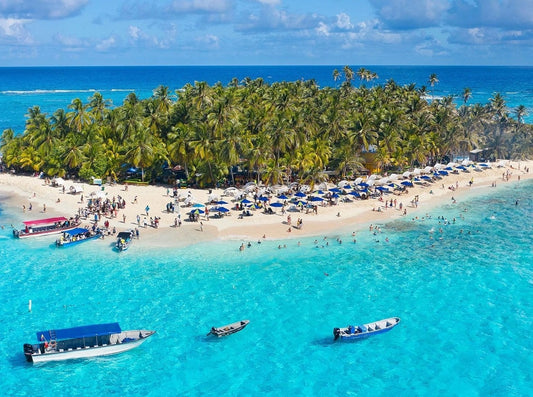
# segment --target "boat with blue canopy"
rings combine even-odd
[[[351,325],[344,328],[334,328],[333,332],[334,336],[334,340],[340,339],[343,340],[356,340],[366,338],[370,336],[387,332],[400,323],[400,317],[393,317],[374,322],[355,326]]]
[[[56,246],[60,247],[76,245],[80,243],[96,239],[102,237],[102,233],[100,229],[95,229],[95,231],[90,230],[85,228],[75,228],[63,232],[60,238],[56,240]]]
[[[143,330],[136,330],[122,331],[119,324],[115,323],[100,324],[81,326],[70,328],[52,330],[40,331],[36,333],[38,344],[24,344],[24,353],[27,361],[36,363],[40,362],[57,361],[80,358],[85,358],[110,355],[120,353],[135,348],[144,342],[147,338],[155,333],[155,331]]]

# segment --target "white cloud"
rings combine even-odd
[[[262,4],[266,5],[273,6],[281,4],[281,0],[255,0]]]
[[[323,36],[329,36],[330,32],[328,27],[325,23],[321,22],[320,22],[318,27],[314,30],[316,31],[318,35]]]
[[[336,25],[339,29],[348,30],[353,29],[353,25],[350,20],[350,18],[346,13],[342,13],[337,15],[337,20]]]
[[[19,44],[32,44],[33,40],[31,34],[25,29],[25,24],[31,21],[23,19],[5,18],[6,19],[0,18],[0,38],[6,38],[10,40],[13,40]]]
[[[116,47],[116,41],[115,37],[111,36],[111,37],[105,39],[99,42],[95,47],[96,51],[104,52]]]
[[[16,18],[43,19],[58,19],[70,17],[79,14],[82,9],[88,4],[89,0],[0,0],[0,15]]]
[[[219,47],[219,39],[216,35],[207,34],[202,36],[197,37],[195,41],[199,44],[206,48],[213,49],[218,49]]]

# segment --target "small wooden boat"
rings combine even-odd
[[[210,331],[207,335],[213,334],[219,337],[226,336],[240,331],[245,328],[248,324],[250,320],[243,320],[241,321],[236,322],[220,327],[212,327]]]
[[[102,233],[99,229],[94,232],[89,230],[85,228],[75,228],[75,229],[64,231],[59,239],[56,240],[56,246],[61,247],[76,245],[80,243],[95,239],[102,237]]]
[[[136,330],[122,331],[118,323],[110,323],[106,324],[101,324],[82,326],[71,328],[42,331],[36,333],[38,344],[24,344],[24,353],[27,361],[36,363],[40,362],[68,360],[69,359],[86,358],[116,354],[133,349],[141,344],[149,337],[155,333],[155,331],[145,330]]]
[[[118,251],[126,251],[129,247],[132,241],[134,235],[134,231],[128,231],[126,232],[119,232],[117,236],[117,240],[115,246]]]
[[[362,339],[370,336],[379,334],[387,332],[400,323],[400,318],[396,317],[392,317],[374,322],[360,325],[356,326],[350,325],[344,328],[334,328],[333,332],[334,336],[334,340],[340,339],[343,340],[353,340]]]

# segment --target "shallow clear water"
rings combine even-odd
[[[382,232],[359,231],[355,245],[349,232],[332,233],[314,243],[315,238],[284,241],[288,248],[278,249],[279,241],[267,241],[238,252],[239,242],[217,242],[180,249],[146,251],[134,245],[126,253],[112,252],[110,239],[64,249],[53,248],[53,237],[30,240],[14,240],[8,225],[20,215],[0,212],[0,224],[8,224],[0,233],[0,321],[4,330],[0,335],[0,390],[7,395],[80,395],[276,395],[460,395],[524,396],[533,389],[532,367],[533,259],[533,183],[524,182],[503,186],[484,195],[431,211],[431,219],[403,220],[381,225]],[[105,358],[33,365],[25,362],[22,343],[33,342],[36,330],[118,321],[123,329],[152,328],[158,333],[133,351]],[[402,322],[389,333],[353,343],[333,343],[332,328],[381,319],[398,315]],[[210,328],[243,319],[251,320],[244,331],[221,339],[205,337]],[[33,300],[32,312],[28,312],[28,299]],[[451,224],[438,223],[441,215]]]

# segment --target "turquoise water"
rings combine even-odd
[[[315,238],[282,241],[288,248],[278,249],[279,241],[266,241],[239,252],[239,242],[220,242],[163,251],[148,251],[134,245],[122,255],[112,251],[109,239],[64,249],[52,248],[53,237],[30,240],[13,240],[9,226],[0,231],[0,301],[0,321],[4,330],[0,335],[0,389],[4,395],[126,395],[166,396],[171,395],[397,395],[524,396],[533,390],[533,339],[531,335],[533,303],[533,183],[525,181],[487,190],[486,194],[430,211],[431,218],[395,221],[381,226],[382,232],[375,235],[366,229],[358,233],[355,245],[349,232],[331,233],[314,244]],[[135,350],[120,355],[95,359],[33,365],[25,362],[22,345],[33,340],[36,330],[118,321],[124,329],[151,328],[158,333]],[[389,317],[400,316],[403,322],[387,334],[353,343],[333,343],[332,328]],[[251,320],[246,330],[226,338],[216,339],[205,337],[211,327],[243,319]],[[2,208],[0,223],[8,225],[20,216]],[[33,311],[28,313],[28,299],[33,301]]]

